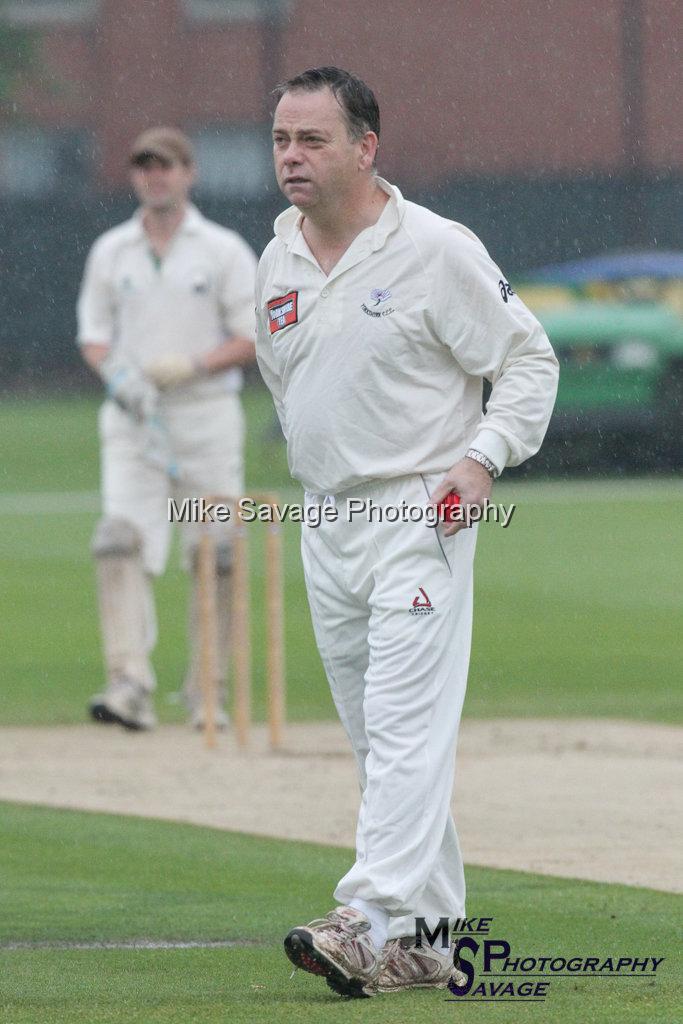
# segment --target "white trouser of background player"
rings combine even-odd
[[[241,496],[244,487],[243,472],[244,419],[239,396],[230,393],[195,401],[177,401],[163,405],[159,418],[164,434],[161,453],[150,451],[149,431],[109,400],[100,410],[102,517],[95,534],[93,549],[98,560],[103,638],[109,679],[122,675],[151,691],[156,684],[149,656],[157,639],[151,578],[163,572],[168,558],[173,526],[169,519],[168,499],[173,496],[179,506],[183,499],[214,495]],[[225,602],[229,601],[230,539],[232,524],[180,523],[184,569],[192,570],[201,529],[216,531],[218,551],[219,586],[225,576]],[[194,586],[190,603],[190,674],[196,674],[196,595]]]
[[[372,499],[377,505],[424,504],[441,477],[417,475],[363,485],[333,497],[339,514],[337,521],[302,527],[302,556],[315,635],[338,712],[352,744],[358,767],[362,796],[357,829],[356,862],[336,887],[335,898],[343,905],[356,898],[382,906],[390,915],[388,938],[415,934],[415,916],[422,916],[433,929],[441,917],[457,918],[465,916],[465,887],[462,857],[450,808],[457,737],[466,684],[471,641],[475,527],[447,538],[423,522],[369,523],[360,517],[348,521],[345,502],[354,497]]]

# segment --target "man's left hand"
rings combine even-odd
[[[465,510],[472,506],[481,508],[490,496],[493,483],[491,476],[484,467],[472,459],[464,457],[451,468],[430,496],[430,505],[439,506],[450,492],[455,491],[460,497],[460,503]],[[443,532],[445,536],[450,536],[467,527],[467,522],[454,521],[444,523]]]
[[[182,386],[189,383],[198,376],[199,368],[196,361],[184,354],[178,353],[169,353],[146,365],[145,374],[161,391]]]

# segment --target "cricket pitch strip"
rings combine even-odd
[[[683,891],[677,855],[677,821],[681,820],[683,729],[673,726],[602,719],[519,719],[465,720],[461,727],[453,804],[465,863],[673,891]],[[358,800],[358,786],[353,760],[343,731],[337,723],[291,723],[287,727],[282,751],[270,752],[266,726],[255,726],[249,751],[240,750],[232,733],[219,736],[216,749],[206,750],[200,735],[182,726],[164,726],[149,734],[131,734],[117,728],[92,725],[49,727],[5,727],[0,730],[0,800],[165,819],[268,836],[353,847]]]

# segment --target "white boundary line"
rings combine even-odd
[[[186,949],[213,949],[236,948],[260,945],[256,940],[222,940],[210,941],[176,940],[142,940],[89,942],[69,941],[5,942],[0,944],[0,952],[9,951],[38,951],[42,950],[81,951],[167,950]]]
[[[0,494],[0,515],[34,516],[38,515],[67,514],[78,514],[96,512],[100,509],[100,497],[98,492],[91,491],[73,492],[33,492]]]
[[[588,481],[584,479],[556,481],[503,481],[495,487],[492,497],[496,502],[513,503],[520,507],[527,503],[531,505],[554,504],[597,504],[619,500],[629,503],[683,501],[683,478],[671,476],[664,478],[642,478]],[[96,513],[100,510],[100,497],[97,491],[76,491],[72,492],[21,492],[0,494],[0,515],[13,516],[33,516]],[[288,487],[279,492],[282,502],[302,504],[304,500],[303,493],[298,488]]]

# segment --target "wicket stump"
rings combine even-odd
[[[244,750],[248,747],[251,723],[252,667],[251,634],[251,595],[247,530],[239,511],[239,498],[217,496],[209,498],[207,502],[229,505],[232,511],[234,525],[231,597],[231,682],[233,697],[233,718],[238,746]],[[285,716],[285,683],[283,569],[281,524],[274,521],[265,524],[266,533],[264,549],[265,575],[266,658],[267,713],[270,748],[275,751],[282,746]],[[204,709],[204,732],[206,745],[213,748],[216,743],[215,709],[217,705],[216,681],[217,677],[216,654],[217,619],[216,594],[216,544],[210,530],[203,530],[199,543],[200,679]],[[250,496],[260,505],[277,506],[277,497],[272,494]]]

